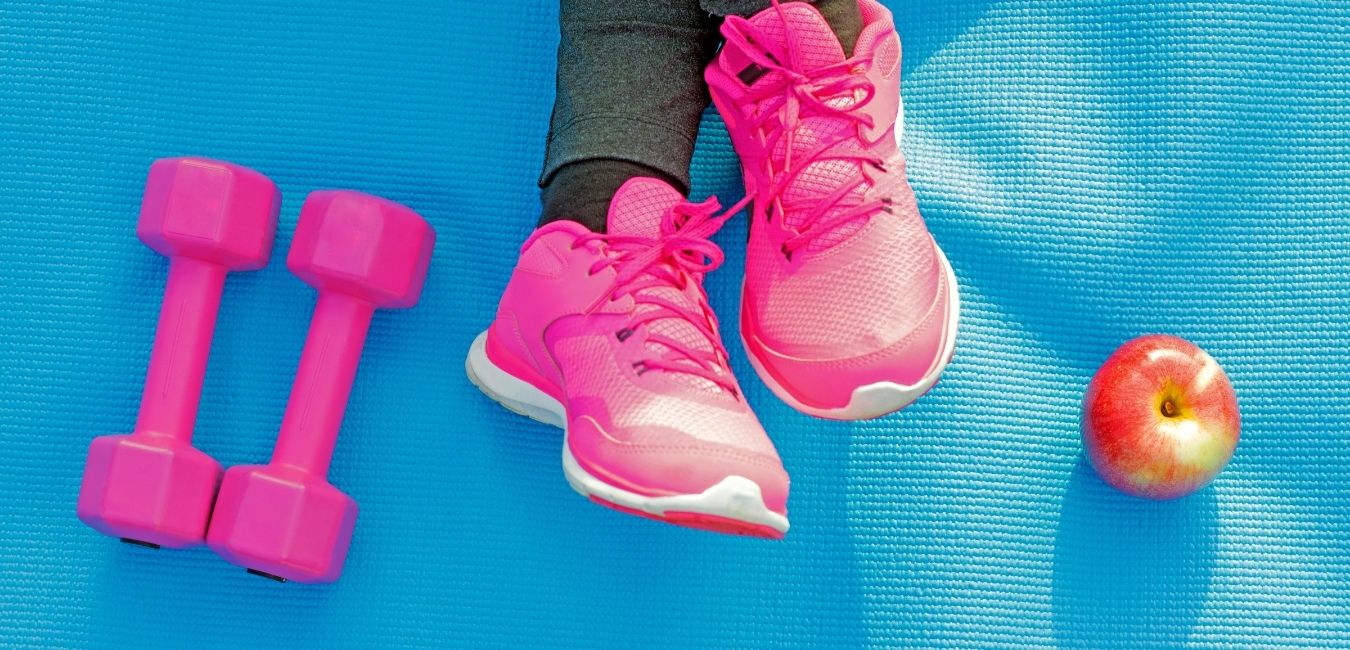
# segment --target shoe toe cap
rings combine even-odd
[[[568,423],[568,444],[574,457],[586,472],[617,487],[646,496],[666,496],[701,493],[729,477],[738,476],[748,479],[759,487],[765,506],[774,512],[785,514],[790,480],[776,454],[768,454],[703,440],[669,426],[653,425],[623,427],[622,431],[606,431],[593,417],[583,416]]]
[[[886,381],[903,387],[921,384],[947,361],[951,346],[948,338],[954,334],[951,303],[957,299],[945,282],[923,316],[912,328],[891,337],[877,333],[835,345],[794,346],[790,341],[767,341],[757,335],[750,304],[743,305],[742,334],[751,360],[765,380],[780,393],[785,393],[798,403],[813,409],[843,409],[848,407],[860,388]]]

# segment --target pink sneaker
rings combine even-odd
[[[609,235],[596,234],[573,222],[556,222],[540,228],[526,242],[493,324],[474,341],[465,365],[471,382],[510,410],[564,429],[563,468],[571,487],[596,502],[621,511],[694,528],[780,539],[788,529],[786,510],[789,481],[771,441],[746,402],[732,373],[701,283],[704,275],[722,262],[722,251],[708,239],[740,205],[718,217],[716,200],[690,205],[672,188],[656,179],[634,178],[617,190],[608,213]]]
[[[925,227],[905,175],[905,161],[898,145],[902,128],[899,82],[900,47],[889,10],[873,0],[858,0],[865,24],[852,57],[846,58],[836,37],[817,9],[806,3],[778,4],[748,19],[729,17],[721,30],[728,41],[704,74],[743,165],[746,191],[754,200],[741,313],[742,336],[753,366],[777,396],[800,411],[821,417],[850,420],[877,417],[903,408],[931,388],[952,356],[958,318],[957,286],[950,266]]]

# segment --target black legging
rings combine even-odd
[[[544,207],[541,223],[562,219],[573,219],[601,232],[609,197],[625,180],[638,174],[663,178],[686,194],[690,185],[689,168],[701,115],[710,101],[702,74],[721,41],[718,31],[722,16],[733,14],[749,15],[770,5],[768,0],[562,0],[560,8],[561,41],[558,52],[557,92],[540,183]],[[856,0],[815,0],[849,52],[861,28],[861,17]]]

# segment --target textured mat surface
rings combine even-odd
[[[794,477],[790,538],[778,544],[689,532],[602,510],[571,493],[559,473],[559,434],[489,404],[462,377],[462,354],[487,319],[536,210],[534,186],[551,95],[556,12],[549,1],[493,3],[495,11],[453,9],[449,2],[220,2],[9,0],[0,6],[0,280],[6,300],[0,340],[0,646],[185,647],[195,645],[565,648],[754,647],[1350,647],[1350,80],[1350,6],[1343,2],[1076,2],[916,0],[894,3],[906,46],[907,149],[922,208],[958,271],[967,308],[955,363],[933,393],[899,416],[854,426],[809,420],[773,400],[737,354],[738,370]],[[333,464],[332,481],[359,500],[362,510],[345,577],[333,587],[283,586],[247,575],[203,550],[156,553],[115,543],[80,525],[73,512],[85,449],[92,436],[131,428],[167,265],[132,234],[145,169],[154,157],[193,153],[233,160],[269,173],[286,193],[277,250],[286,249],[303,194],[316,187],[354,187],[408,203],[433,221],[442,235],[421,307],[377,316]],[[1145,331],[1172,332],[1198,341],[1226,366],[1239,392],[1247,426],[1236,459],[1211,489],[1179,502],[1152,505],[1112,494],[1079,461],[1078,398],[1093,369],[1119,342]],[[286,273],[278,257],[266,270],[229,279],[195,442],[227,465],[267,458],[314,302],[312,290]],[[736,167],[722,128],[709,118],[696,162],[697,193],[737,199]],[[719,236],[731,256],[709,284],[732,340],[744,221]]]

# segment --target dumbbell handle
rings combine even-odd
[[[172,257],[135,433],[166,435],[186,443],[191,441],[210,346],[227,271],[224,267],[215,263],[188,257]]]
[[[321,291],[317,303],[272,459],[272,464],[288,464],[320,476],[326,475],[374,309],[370,302],[337,291]]]

